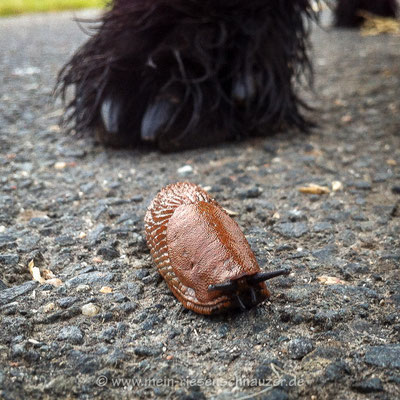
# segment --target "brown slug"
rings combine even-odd
[[[205,191],[197,185],[187,182],[180,182],[166,186],[158,193],[148,208],[145,217],[146,239],[153,259],[160,273],[177,299],[187,308],[201,314],[213,314],[232,308],[239,308],[243,310],[256,305],[269,297],[270,293],[264,281],[277,276],[289,274],[289,270],[285,269],[269,272],[262,272],[248,243],[238,225],[216,201]]]

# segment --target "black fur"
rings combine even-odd
[[[379,16],[395,18],[398,8],[397,0],[339,0],[335,9],[335,25],[339,27],[359,27],[364,22],[364,18],[358,13],[361,11],[365,11]]]
[[[60,72],[57,89],[65,101],[68,86],[76,88],[72,99],[68,104],[65,119],[79,132],[96,131],[103,143],[115,146],[137,145],[141,142],[150,142],[166,151],[200,146],[253,135],[268,135],[283,124],[306,130],[312,125],[303,115],[306,105],[296,93],[295,86],[303,75],[310,81],[312,74],[308,53],[308,21],[316,17],[311,7],[312,0],[115,0],[99,21],[94,34],[76,53]]]

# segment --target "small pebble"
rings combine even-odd
[[[279,233],[283,236],[291,238],[298,238],[304,235],[309,232],[309,229],[306,223],[302,222],[286,222],[284,223],[276,224],[273,230]]]
[[[353,185],[356,189],[365,190],[371,190],[372,186],[370,182],[366,181],[357,181],[353,183]]]
[[[62,328],[57,338],[60,341],[66,341],[72,344],[81,344],[84,342],[83,337],[84,336],[82,331],[76,326],[69,326]]]
[[[67,308],[74,304],[78,299],[75,297],[69,296],[71,297],[64,297],[57,300],[58,305],[62,308]]]
[[[332,184],[332,191],[335,192],[339,191],[343,189],[343,185],[342,182],[338,181],[333,181]]]
[[[185,177],[190,175],[193,174],[193,167],[189,165],[186,165],[179,168],[178,167],[177,173],[181,176]]]
[[[108,246],[106,247],[102,247],[97,251],[97,255],[98,255],[102,256],[105,260],[110,261],[120,256],[120,254],[117,249],[116,249],[112,247]]]
[[[391,345],[373,346],[368,349],[365,355],[365,361],[367,364],[383,368],[396,368],[400,369],[400,344],[389,344]]]
[[[75,290],[77,291],[75,292],[85,292],[90,290],[90,286],[89,285],[85,285],[81,284],[83,285],[78,285]]]
[[[288,344],[288,353],[290,357],[290,358],[299,360],[309,353],[314,349],[314,346],[310,338],[300,337],[298,338],[292,339]]]
[[[365,380],[355,383],[352,385],[352,389],[361,393],[365,393],[380,392],[384,390],[381,380],[378,378],[373,378]]]
[[[82,314],[86,316],[92,317],[96,315],[100,312],[100,307],[92,303],[88,303],[88,304],[83,305],[81,309],[82,310]]]

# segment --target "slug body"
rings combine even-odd
[[[261,302],[271,295],[264,280],[289,272],[284,270],[267,273],[262,272],[248,243],[236,222],[228,216],[225,210],[202,189],[194,184],[185,182],[170,185],[161,190],[148,208],[145,218],[146,239],[155,263],[172,292],[185,307],[201,314],[212,314],[231,308],[245,309]]]

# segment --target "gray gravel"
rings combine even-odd
[[[211,148],[165,155],[152,151],[106,150],[88,138],[79,140],[66,135],[56,124],[62,108],[51,97],[57,71],[86,37],[72,20],[72,13],[0,18],[0,133],[0,397],[6,399],[29,398],[88,398],[265,399],[400,399],[400,209],[398,189],[400,185],[400,36],[361,37],[357,32],[316,30],[314,34],[316,78],[315,93],[307,95],[315,106],[320,127],[307,137],[285,132],[273,137]],[[233,210],[263,269],[292,268],[292,273],[271,283],[271,300],[250,311],[207,318],[185,310],[169,291],[152,264],[143,235],[143,217],[149,202],[163,185],[184,179],[203,185],[226,208]],[[33,282],[27,266],[32,259],[40,270],[50,269],[63,285]],[[312,183],[330,187],[335,180],[342,183],[342,189],[325,195],[300,194],[299,187]],[[92,11],[78,14],[93,17]]]

